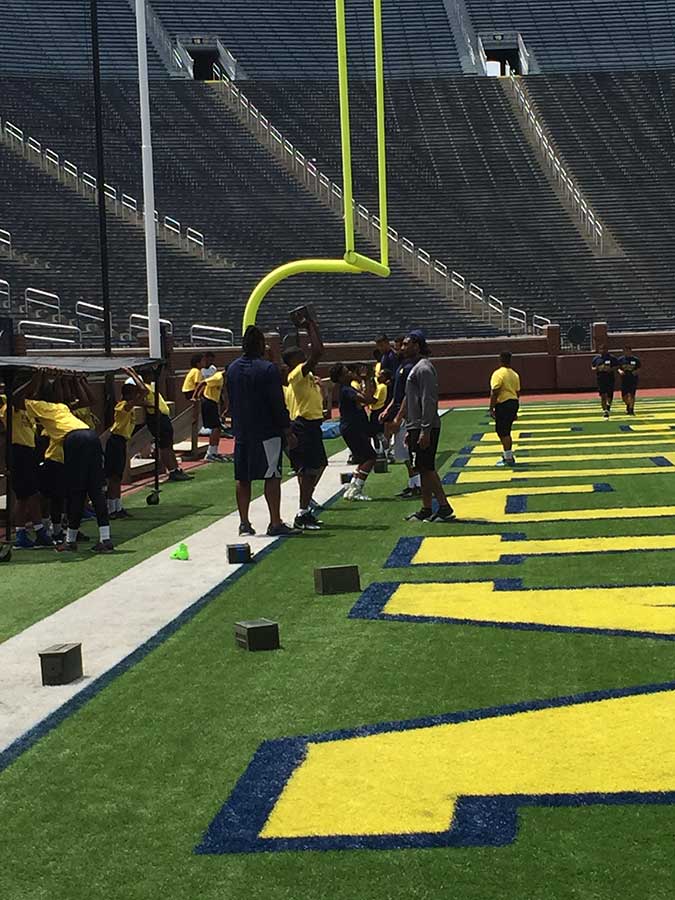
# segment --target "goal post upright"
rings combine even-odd
[[[278,267],[268,274],[256,285],[247,302],[243,316],[242,331],[255,323],[260,306],[271,289],[280,282],[292,276],[309,273],[340,274],[359,274],[368,273],[385,278],[390,275],[388,237],[386,150],[386,122],[384,68],[384,49],[382,15],[382,0],[373,0],[374,55],[375,61],[378,189],[380,233],[380,260],[373,259],[357,252],[355,246],[350,112],[347,37],[345,0],[336,0],[337,60],[338,64],[340,123],[343,176],[343,205],[345,240],[345,251],[342,259],[299,259]]]

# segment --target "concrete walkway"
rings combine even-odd
[[[107,683],[116,666],[122,671],[133,662],[128,658],[145,646],[150,649],[162,640],[160,633],[173,623],[177,627],[196,604],[198,608],[225,587],[225,583],[243,567],[227,563],[226,544],[241,542],[238,533],[239,518],[236,512],[185,539],[192,558],[187,562],[170,560],[171,547],[163,550],[0,645],[0,769],[67,715],[78,701],[85,702]],[[38,653],[52,645],[67,642],[81,642],[85,677],[70,686],[42,687]],[[346,464],[348,452],[342,451],[332,457],[316,493],[316,501],[327,503],[340,492],[340,472],[351,470]],[[262,496],[251,504],[251,521],[260,536],[246,539],[256,554],[279,541],[265,536],[268,520],[267,507]],[[298,488],[295,479],[282,484],[282,513],[286,521],[291,521],[297,511]],[[231,469],[223,466],[223,478],[232,478]],[[310,534],[289,540],[311,540]]]

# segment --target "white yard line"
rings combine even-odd
[[[249,542],[255,554],[276,541],[265,536],[268,519],[266,503],[262,497],[251,504],[251,521],[260,536],[243,539],[238,536],[239,516],[235,512],[185,539],[192,558],[187,562],[170,560],[171,547],[163,550],[15,636],[0,644],[0,753],[28,731],[38,725],[124,659],[182,613],[238,571],[242,566],[227,564],[226,544]],[[42,687],[38,653],[53,644],[81,641],[85,677],[72,685]],[[340,491],[340,473],[346,470],[347,450],[333,456],[316,492],[317,502],[326,503]],[[282,513],[286,521],[291,521],[297,511],[297,484],[294,478],[282,484]],[[223,479],[232,478],[232,470],[223,466]],[[311,540],[310,534],[288,540]],[[259,614],[265,615],[264,603]]]

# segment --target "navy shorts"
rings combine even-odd
[[[638,377],[634,375],[624,375],[622,379],[622,395],[636,395],[638,384]]]
[[[104,471],[107,478],[113,478],[122,479],[126,467],[127,459],[127,441],[122,435],[112,434],[109,438],[105,448],[104,461]]]
[[[64,461],[66,494],[85,492],[91,497],[103,487],[103,452],[100,440],[95,431],[87,429],[78,429],[69,433],[64,440]]]
[[[204,398],[201,402],[201,408],[202,422],[204,427],[213,430],[220,429],[221,425],[219,408],[217,402]]]
[[[511,435],[512,427],[517,418],[519,409],[519,401],[511,399],[495,405],[495,416],[496,432],[499,437],[507,437]]]
[[[42,495],[50,499],[54,499],[65,498],[66,494],[65,479],[65,464],[48,459],[39,465],[38,470],[38,480],[39,490]]]
[[[613,373],[608,375],[600,373],[597,377],[598,388],[598,392],[600,396],[606,395],[613,396],[615,388],[615,377]]]
[[[311,472],[318,472],[327,466],[327,458],[324,447],[321,420],[310,420],[298,417],[292,424],[292,430],[298,442],[297,447],[289,451],[288,455],[294,471],[298,473]]]
[[[242,441],[238,439],[235,441],[234,460],[234,473],[236,481],[248,482],[281,478],[282,472],[282,439],[279,435],[260,441]]]
[[[431,429],[429,446],[423,449],[419,447],[420,429],[410,429],[407,433],[407,439],[410,462],[413,467],[419,473],[436,471],[436,455],[438,447],[440,434],[440,428]]]
[[[35,448],[17,444],[13,444],[11,450],[11,468],[12,488],[17,500],[26,500],[39,492],[37,457]]]
[[[356,428],[346,428],[341,434],[352,455],[354,461],[357,465],[376,460],[377,456],[372,444],[370,432]]]
[[[148,429],[157,442],[159,449],[173,449],[174,435],[173,426],[170,417],[165,414],[160,414],[159,421],[159,431],[157,434],[156,423],[156,414],[148,412],[146,416],[146,422]]]

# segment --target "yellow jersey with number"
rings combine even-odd
[[[35,446],[35,422],[25,410],[14,408],[12,412],[12,444],[34,448]],[[0,420],[6,432],[7,428],[7,405],[6,398],[3,394],[0,398]]]

